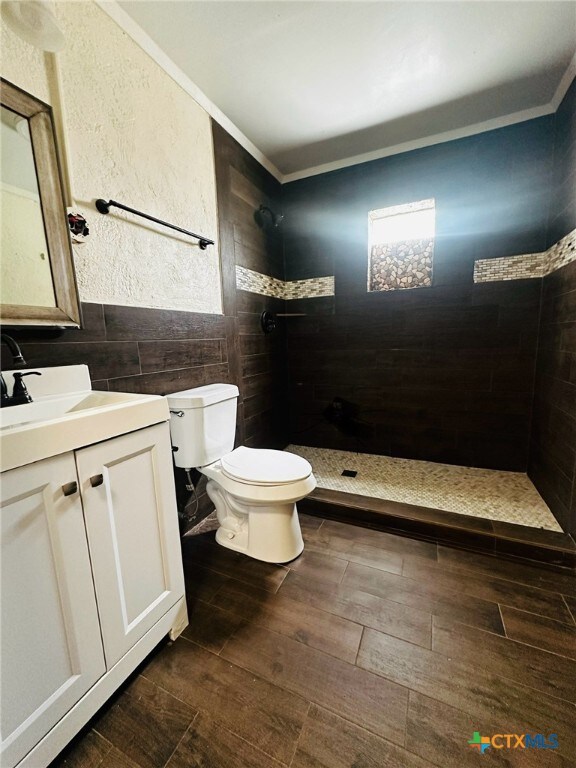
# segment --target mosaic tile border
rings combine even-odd
[[[288,300],[293,299],[329,296],[333,296],[335,292],[335,281],[334,276],[323,277],[285,282],[284,287],[284,299]]]
[[[284,281],[237,265],[236,268],[236,285],[238,289],[276,298],[283,298],[284,285]]]
[[[576,228],[545,252],[492,259],[476,260],[474,264],[474,282],[478,283],[543,277],[576,260]],[[285,300],[331,296],[335,294],[335,276],[329,276],[293,281],[285,281],[236,265],[236,284],[238,289]],[[431,282],[431,275],[425,274],[420,285],[411,287],[421,287]]]
[[[576,230],[574,230],[544,252],[493,259],[476,260],[474,264],[474,283],[533,278],[541,278],[576,260]]]
[[[550,248],[547,252],[549,260],[547,274],[557,270],[576,260],[576,228]]]
[[[285,281],[236,265],[236,284],[238,289],[285,300],[308,298],[314,298],[334,295],[334,276],[322,277],[292,281]]]

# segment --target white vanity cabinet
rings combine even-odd
[[[84,511],[107,668],[111,668],[166,612],[184,593],[184,587],[168,423],[163,423],[79,450],[75,454]]]
[[[81,501],[78,492],[65,496],[63,489],[69,492],[76,484],[76,470],[73,453],[69,453],[3,473],[1,480],[2,507],[1,512],[1,703],[2,767],[15,765],[56,724],[105,672],[105,666]]]
[[[163,422],[2,473],[1,482],[2,507],[1,570],[1,768],[40,768],[48,764],[165,635],[177,636],[187,623],[184,587],[168,423]]]

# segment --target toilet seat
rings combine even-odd
[[[265,449],[253,449],[242,446],[221,458],[221,465],[223,473],[231,479],[256,486],[274,486],[291,484],[308,478],[312,473],[312,467],[308,461],[299,456],[281,451]]]

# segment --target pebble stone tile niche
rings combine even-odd
[[[435,214],[435,199],[429,199],[370,211],[368,218],[369,230],[369,252],[368,291],[373,292],[428,287],[432,287],[432,272],[434,248]]]
[[[391,290],[427,287],[432,286],[432,260],[434,244],[432,240],[408,240],[400,242],[373,246],[370,258],[369,291],[387,291]]]

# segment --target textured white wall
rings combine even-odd
[[[69,145],[72,188],[76,206],[88,219],[91,235],[87,243],[75,247],[75,264],[81,300],[85,301],[221,313],[221,292],[218,249],[215,175],[209,115],[92,2],[57,3],[56,12],[67,39],[66,49],[59,55],[66,115],[65,128]],[[2,76],[50,104],[54,84],[49,58],[24,43],[2,24]],[[111,198],[216,240],[216,244],[201,252],[194,240],[119,211],[104,217],[93,209],[93,201],[98,197]]]

